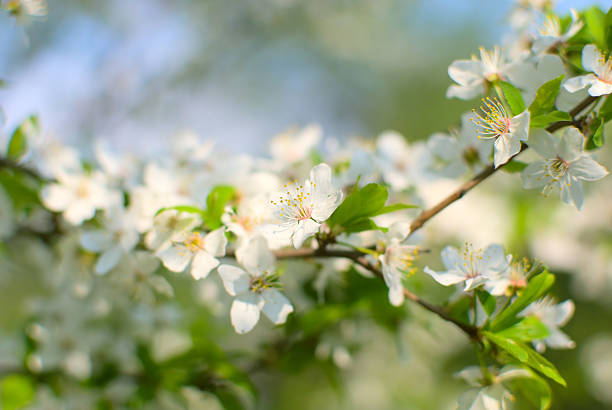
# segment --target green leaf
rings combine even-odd
[[[15,374],[4,377],[0,383],[0,404],[3,410],[21,409],[31,402],[34,397],[35,391],[34,385],[31,379],[26,376],[17,374]]]
[[[541,322],[536,316],[529,316],[514,325],[496,333],[499,336],[513,339],[517,341],[528,342],[534,340],[543,339],[549,336],[549,331],[547,327],[541,323]]]
[[[604,123],[603,119],[600,119],[600,124],[595,132],[592,137],[592,140],[595,146],[599,147],[603,146],[603,137]]]
[[[495,297],[491,295],[487,292],[480,290],[477,291],[477,296],[487,315],[487,316],[491,316],[491,315],[495,310],[496,306],[496,302]]]
[[[562,111],[553,111],[546,114],[542,114],[531,118],[529,126],[532,128],[547,128],[550,124],[561,121],[570,121],[572,120],[571,116],[567,113]]]
[[[416,205],[397,203],[391,205],[385,206],[370,216],[376,216],[401,210],[406,209],[420,208]]]
[[[524,402],[541,410],[549,409],[552,401],[552,392],[548,382],[529,369],[524,368],[531,373],[531,377],[523,377],[512,379],[507,382],[510,388],[517,399],[517,408],[523,408],[528,407],[521,402]]]
[[[548,81],[538,88],[534,100],[529,107],[532,117],[536,117],[543,114],[546,114],[554,110],[555,105],[555,101],[559,93],[562,81],[566,75],[562,75],[552,80]]]
[[[526,364],[560,384],[566,386],[566,382],[552,363],[523,343],[488,331],[483,331],[483,334],[493,343],[521,362]]]
[[[519,321],[515,316],[531,303],[545,294],[555,281],[555,276],[545,271],[540,274],[532,277],[527,286],[509,307],[499,313],[497,317],[491,323],[490,328],[492,331],[497,332],[510,326]]]
[[[210,229],[217,229],[222,225],[221,218],[225,210],[227,203],[235,197],[235,187],[224,185],[218,185],[210,192],[206,199],[207,207],[204,217],[204,221]]]
[[[508,82],[500,81],[500,86],[503,92],[505,98],[511,110],[513,115],[515,116],[525,111],[525,104],[521,94],[519,90],[514,86]]]
[[[379,230],[383,232],[387,232],[389,228],[378,226],[372,219],[364,217],[347,222],[343,227],[344,228],[344,232],[349,233],[355,233],[370,230]]]
[[[603,119],[604,122],[608,122],[608,121],[612,120],[612,97],[611,99],[608,95],[600,108],[598,112],[598,117]]]
[[[165,211],[170,210],[176,210],[176,211],[188,213],[197,214],[203,217],[205,216],[205,211],[199,208],[194,206],[184,205],[176,205],[178,206],[164,207],[159,209],[155,214],[155,216],[156,216]]]
[[[360,227],[367,227],[363,220],[375,215],[383,208],[388,196],[387,188],[378,184],[371,183],[360,189],[356,189],[343,201],[329,218],[326,223],[333,229],[340,226],[344,230],[354,224],[356,224]],[[353,225],[352,232],[357,232],[355,227]]]
[[[612,6],[608,11],[605,17],[606,37],[607,49],[608,51],[612,51]]]
[[[607,49],[606,32],[606,16],[602,10],[595,6],[594,6],[584,11],[584,17],[586,24],[587,29],[594,43],[601,49]]]
[[[512,159],[512,160],[505,164],[501,169],[506,172],[511,173],[515,173],[522,172],[528,165],[527,163],[519,161],[515,159]]]
[[[7,157],[13,160],[17,160],[25,154],[27,150],[27,137],[38,131],[38,121],[36,116],[30,116],[14,131],[10,138],[7,150]]]

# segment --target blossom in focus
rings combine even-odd
[[[102,229],[92,230],[88,230],[82,233],[81,238],[81,245],[87,250],[92,252],[101,253],[95,266],[96,273],[101,274],[105,274],[117,265],[122,256],[131,252],[139,241],[139,235],[131,220],[122,208],[115,208],[107,214],[107,220]]]
[[[258,323],[261,311],[275,324],[281,324],[285,322],[288,315],[293,311],[293,307],[289,301],[278,289],[278,284],[275,272],[275,257],[268,247],[266,239],[260,235],[250,240],[248,244],[237,251],[236,258],[245,269],[230,265],[220,265],[218,271],[226,290],[231,296],[235,296],[230,313],[232,325],[237,333],[241,334],[249,332]]]
[[[191,230],[201,223],[199,219],[192,214],[176,211],[178,210],[165,210],[154,217],[152,229],[145,235],[145,243],[148,248],[159,252],[167,248],[171,244],[172,238],[186,231]]]
[[[573,301],[569,299],[556,305],[555,299],[547,297],[530,304],[520,315],[526,317],[533,316],[539,319],[541,323],[547,327],[549,334],[547,338],[540,340],[534,340],[533,343],[538,352],[544,352],[547,346],[556,349],[571,349],[575,347],[575,342],[570,339],[568,335],[561,331],[560,327],[564,326],[571,318],[575,310],[575,306]]]
[[[429,154],[427,160],[426,171],[435,175],[450,178],[455,178],[464,174],[469,170],[477,170],[487,163],[491,150],[491,144],[486,141],[479,141],[477,132],[472,120],[472,113],[467,113],[462,116],[462,124],[461,129],[448,135],[440,133],[432,135],[427,142],[427,146]]]
[[[515,116],[510,116],[506,111],[501,102],[495,98],[483,99],[483,104],[481,108],[482,115],[474,112],[474,121],[480,133],[478,138],[494,139],[494,164],[495,168],[508,162],[511,157],[519,152],[521,148],[521,141],[527,141],[528,137],[530,113],[527,111]]]
[[[442,261],[447,271],[437,272],[425,266],[424,272],[430,275],[439,283],[446,286],[463,283],[464,287],[463,291],[469,291],[474,289],[481,285],[491,278],[496,277],[499,273],[508,269],[508,263],[501,245],[495,244],[489,245],[485,250],[481,249],[475,249],[471,244],[466,242],[462,250],[460,251],[454,247],[450,246],[445,247],[441,253]]]
[[[507,71],[512,67],[512,63],[507,60],[500,48],[496,46],[492,50],[488,51],[482,47],[480,49],[480,60],[474,54],[470,60],[456,60],[448,67],[448,74],[457,84],[451,85],[448,89],[446,94],[447,98],[456,97],[462,99],[467,100],[486,93],[487,88],[489,84],[499,80],[506,80],[508,75]]]
[[[493,272],[491,276],[485,281],[484,288],[490,295],[499,296],[506,294],[511,294],[515,291],[525,288],[527,285],[527,274],[531,266],[526,259],[518,261],[512,262],[512,255],[507,255],[507,268],[499,271]]]
[[[225,249],[227,245],[227,239],[225,235],[225,228],[221,227],[203,236],[200,232],[194,231],[183,231],[176,235],[172,240],[172,244],[166,249],[158,253],[159,258],[167,269],[174,272],[183,272],[190,264],[190,273],[196,279],[201,279],[207,277],[210,271],[219,265],[217,258],[225,255]]]
[[[572,93],[589,86],[588,93],[592,96],[597,96],[606,95],[612,93],[612,56],[605,57],[597,47],[592,44],[587,44],[582,51],[582,65],[585,70],[592,73],[571,78],[564,82],[565,89]]]
[[[565,32],[561,32],[561,24],[559,18],[554,15],[548,15],[539,30],[538,35],[534,40],[532,48],[535,53],[540,53],[545,52],[560,43],[565,42],[578,33],[582,28],[584,24],[580,19],[578,12],[574,9],[571,9],[571,14],[572,22]]]
[[[57,177],[58,183],[52,183],[44,187],[41,192],[41,198],[44,205],[49,209],[56,212],[62,212],[64,219],[74,225],[79,225],[84,221],[90,219],[94,216],[96,210],[108,207],[117,202],[119,198],[108,190],[105,185],[105,180],[101,173],[96,172],[90,175],[84,174],[58,173]]]
[[[543,159],[530,164],[522,171],[523,188],[529,189],[542,188],[543,195],[548,195],[552,192],[558,190],[563,201],[568,204],[573,204],[580,210],[583,203],[583,194],[581,180],[594,181],[602,178],[608,174],[607,170],[583,151],[584,138],[580,131],[574,127],[568,127],[561,132],[560,136],[551,134],[544,130],[538,130],[530,137],[530,145]]]
[[[309,179],[302,184],[298,184],[297,180],[284,185],[285,192],[281,192],[276,200],[271,201],[273,207],[272,212],[277,221],[276,232],[282,235],[288,233],[295,248],[301,247],[304,241],[318,231],[321,224],[331,215],[341,202],[342,192],[334,187],[331,180],[331,168],[326,164],[321,164],[312,168]]]

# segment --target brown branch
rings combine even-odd
[[[20,172],[28,175],[36,179],[43,180],[45,179],[35,171],[14,161],[7,158],[0,158],[0,169],[8,169]]]
[[[525,144],[522,144],[520,151],[509,159],[510,160],[496,169],[493,164],[489,164],[486,168],[438,203],[431,207],[421,212],[412,222],[410,228],[410,234],[421,228],[424,224],[447,207],[464,196],[468,192],[500,169],[529,147]],[[580,121],[575,120],[576,116],[591,104],[598,99],[598,97],[588,96],[573,109],[569,113],[573,121],[561,121],[553,123],[545,129],[549,132],[553,132],[561,128],[572,125],[580,127]]]

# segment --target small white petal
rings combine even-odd
[[[425,267],[424,272],[432,276],[434,280],[443,285],[447,286],[459,283],[465,281],[466,277],[453,272],[441,272],[439,273],[434,271],[428,267]]]
[[[604,167],[595,161],[590,157],[585,155],[570,163],[569,170],[572,176],[588,181],[593,181],[601,179],[609,173]]]
[[[602,57],[600,52],[594,44],[588,44],[583,48],[582,53],[582,64],[583,68],[587,71],[593,72],[597,72],[599,67],[601,66],[601,59]]]
[[[90,201],[80,200],[76,200],[69,205],[63,214],[64,218],[69,222],[74,225],[80,225],[84,221],[92,218],[95,214],[95,208]]]
[[[260,296],[252,293],[244,293],[235,299],[232,305],[230,313],[232,325],[237,333],[242,334],[249,332],[257,323],[259,319],[262,301]]]
[[[123,253],[122,249],[118,246],[114,246],[103,253],[101,255],[98,259],[95,268],[96,273],[101,274],[105,274],[117,265]]]
[[[223,284],[226,290],[231,296],[235,296],[248,290],[251,276],[243,270],[237,267],[229,265],[220,265],[217,270],[223,282]]]
[[[585,75],[574,77],[567,80],[563,84],[564,88],[571,93],[574,93],[592,84],[596,81],[598,81],[596,77],[592,74]]]
[[[462,259],[457,249],[451,246],[447,246],[442,250],[441,254],[441,258],[444,265],[447,270],[451,270],[454,269],[462,263]]]
[[[598,96],[607,95],[612,93],[612,84],[609,83],[598,79],[594,81],[593,80],[591,86],[588,91],[588,93],[592,96],[596,97]]]
[[[43,188],[41,192],[41,198],[44,205],[49,209],[53,211],[62,211],[66,209],[74,200],[74,193],[66,187],[62,185],[58,184],[51,184]]]
[[[113,241],[112,236],[109,232],[98,230],[96,231],[86,231],[81,234],[81,244],[83,248],[91,252],[99,252],[105,249],[109,248],[113,245]]]
[[[583,203],[583,192],[581,182],[578,180],[574,180],[570,183],[569,187],[569,193],[571,197],[572,201],[578,210],[581,210]]]
[[[191,275],[196,279],[202,279],[207,277],[211,270],[219,265],[219,261],[205,251],[202,250],[195,254],[192,262],[191,271]]]
[[[236,251],[236,257],[239,263],[246,268],[247,271],[255,275],[261,275],[267,272],[272,272],[275,267],[276,259],[273,253],[269,248],[266,239],[262,236],[256,236]]]
[[[262,296],[264,303],[262,309],[263,313],[275,324],[280,324],[285,323],[287,316],[294,310],[293,307],[287,298],[279,291],[275,289],[268,289],[263,292]]]
[[[190,261],[193,254],[185,249],[183,246],[177,246],[175,245],[170,247],[163,251],[158,255],[162,261],[163,265],[169,270],[175,272],[181,272],[185,270]]]
[[[537,161],[530,164],[522,171],[521,175],[523,183],[522,185],[524,189],[531,189],[543,187],[551,182],[552,178],[547,171],[546,164],[544,161]]]
[[[216,257],[225,256],[225,249],[227,245],[227,239],[225,235],[225,228],[221,227],[207,234],[204,238],[204,247],[207,252],[211,255]]]
[[[305,220],[299,222],[297,227],[293,233],[292,238],[292,243],[296,249],[300,248],[305,240],[311,236],[318,232],[320,226],[317,222],[310,220]]]

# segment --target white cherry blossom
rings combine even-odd
[[[230,265],[220,265],[218,271],[226,290],[231,296],[235,296],[230,313],[232,325],[237,333],[247,333],[256,325],[262,312],[275,324],[281,324],[285,322],[288,315],[293,311],[293,307],[287,298],[280,292],[275,274],[275,257],[268,247],[266,240],[261,235],[251,239],[248,244],[237,251],[236,257],[238,261],[246,270]]]
[[[106,216],[106,222],[102,229],[84,231],[81,236],[81,244],[86,250],[100,254],[96,263],[95,268],[96,273],[101,274],[105,274],[115,267],[119,262],[120,258],[133,250],[139,240],[139,235],[131,220],[122,208],[113,208]]]
[[[295,248],[301,247],[305,239],[315,234],[319,229],[321,224],[331,215],[341,202],[342,192],[333,186],[331,178],[331,168],[326,164],[321,164],[312,168],[309,179],[302,184],[298,184],[297,179],[284,185],[285,192],[281,192],[276,199],[271,201],[273,208],[273,213],[278,222],[275,231],[282,235],[289,234],[291,238],[291,242]]]
[[[547,327],[549,334],[547,338],[540,340],[534,340],[533,343],[538,352],[544,352],[547,346],[556,349],[571,349],[575,347],[575,342],[571,340],[567,334],[559,329],[563,326],[571,319],[575,310],[575,306],[573,301],[569,299],[563,302],[557,304],[553,298],[546,297],[529,305],[520,315],[526,317],[533,316],[537,318]]]
[[[481,249],[475,249],[471,244],[466,242],[462,250],[460,251],[454,247],[450,246],[445,247],[441,253],[442,261],[447,271],[437,272],[425,266],[424,272],[430,275],[439,283],[446,286],[462,283],[464,284],[463,292],[470,291],[485,283],[489,279],[497,275],[508,268],[508,263],[501,245],[493,244],[488,246],[485,250]]]
[[[218,257],[224,256],[227,243],[227,239],[225,235],[225,228],[221,227],[205,235],[195,231],[184,231],[177,234],[172,240],[172,244],[167,248],[158,253],[158,255],[167,269],[174,272],[183,272],[190,264],[190,273],[196,279],[201,279],[207,277],[210,271],[219,265]]]
[[[548,195],[555,191],[559,191],[562,200],[568,204],[574,204],[580,210],[583,203],[583,194],[581,180],[588,181],[594,181],[602,178],[608,174],[607,170],[583,151],[584,138],[580,131],[574,127],[568,127],[563,130],[560,135],[554,135],[544,130],[538,130],[530,137],[530,145],[543,159],[530,164],[522,171],[523,187],[527,189],[542,188],[543,195]]]
[[[548,15],[538,32],[538,34],[534,40],[532,48],[535,53],[541,53],[549,50],[557,45],[566,41],[578,33],[582,28],[584,24],[580,19],[578,12],[574,9],[571,9],[570,13],[571,13],[572,22],[565,32],[561,32],[561,24],[559,18],[554,15]]]
[[[97,209],[106,208],[118,203],[119,198],[116,192],[109,191],[106,186],[104,178],[102,174],[95,172],[91,175],[82,173],[78,174],[66,173],[61,172],[57,176],[58,182],[49,184],[42,189],[41,194],[42,203],[49,209],[58,212],[62,212],[64,218],[70,223],[74,225],[79,225],[84,221],[92,218]]]
[[[527,141],[528,137],[530,113],[526,111],[515,116],[509,116],[501,102],[495,98],[483,99],[483,104],[481,107],[481,114],[474,112],[474,120],[480,133],[478,138],[494,139],[494,165],[496,168],[508,162],[511,157],[519,152],[521,148],[521,141]]]
[[[593,44],[588,44],[583,48],[582,55],[582,65],[585,70],[592,73],[571,78],[564,82],[564,87],[572,93],[589,86],[588,93],[592,96],[597,96],[606,95],[612,93],[612,55],[606,59],[604,54]]]

